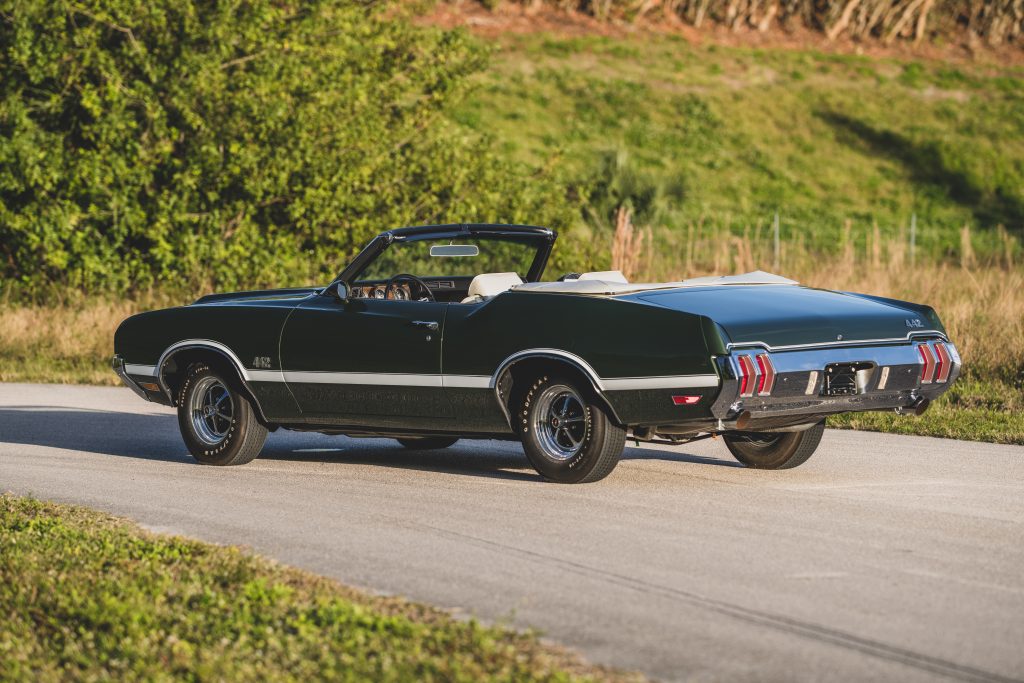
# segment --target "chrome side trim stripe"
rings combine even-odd
[[[489,389],[491,377],[484,375],[442,375],[443,382],[443,386],[447,388],[460,388]]]
[[[720,384],[718,375],[710,374],[692,375],[647,377],[601,379],[602,389],[611,391],[624,390],[693,388],[716,387]]]
[[[285,382],[299,384],[321,384],[387,386],[405,386],[486,389],[490,388],[491,377],[482,375],[457,375],[345,372],[299,371],[258,371],[248,370],[250,381],[265,382]],[[703,375],[618,378],[600,380],[599,388],[603,390],[627,390],[714,387],[720,383],[717,375]]]
[[[126,372],[135,375],[158,377],[166,393],[171,396],[158,371],[173,352],[184,348],[205,347],[220,351],[236,366],[245,382],[396,386],[442,387],[453,388],[493,389],[498,376],[512,361],[528,356],[542,356],[564,358],[571,361],[587,374],[600,391],[714,387],[720,384],[718,376],[713,374],[614,378],[601,378],[587,362],[574,354],[556,349],[530,349],[514,354],[505,360],[493,375],[421,374],[399,373],[343,372],[272,370],[247,369],[233,351],[225,345],[211,340],[194,339],[178,342],[165,350],[157,366],[139,365],[125,365]]]
[[[366,385],[387,386],[403,386],[442,387],[442,376],[437,374],[409,374],[387,373],[344,372],[295,371],[285,371],[283,373],[283,380],[289,383],[314,384]],[[258,381],[279,381],[259,379]]]
[[[502,362],[490,379],[489,388],[494,388],[498,379],[509,365],[519,360],[530,357],[548,357],[568,360],[587,375],[599,391],[634,390],[650,389],[716,387],[720,384],[719,376],[713,374],[614,378],[601,378],[589,363],[577,355],[560,349],[548,348],[535,348],[521,351],[511,355]]]

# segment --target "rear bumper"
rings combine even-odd
[[[945,339],[935,338],[909,343],[889,345],[832,347],[774,352],[758,347],[735,349],[729,355],[716,358],[723,386],[710,411],[723,428],[735,427],[735,422],[748,413],[744,422],[826,415],[844,412],[914,408],[938,397],[950,387],[960,373],[961,359],[954,346]],[[855,366],[855,390],[843,395],[831,395],[825,370],[835,364]],[[774,370],[774,383],[769,375]]]

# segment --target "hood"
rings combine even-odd
[[[944,332],[933,310],[925,306],[855,294],[785,285],[765,285],[755,286],[731,285],[715,287],[699,287],[666,291],[639,293],[626,298],[707,317],[722,327],[731,343],[738,344],[761,342],[771,347],[884,340],[905,340],[910,333]]]
[[[192,305],[211,305],[222,304],[271,302],[296,302],[317,292],[321,288],[309,287],[303,288],[290,288],[246,291],[206,295],[196,300]]]

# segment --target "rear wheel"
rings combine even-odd
[[[440,437],[421,437],[419,438],[411,437],[409,438],[398,438],[397,441],[406,448],[412,450],[428,450],[443,449],[451,446],[457,442],[458,438]]]
[[[257,419],[255,410],[247,398],[238,391],[234,381],[203,363],[190,367],[178,394],[178,414],[179,426],[183,439],[191,454],[202,464],[215,465],[238,465],[247,463],[257,457],[263,447],[268,431]]]
[[[817,448],[823,435],[825,423],[822,421],[803,431],[770,433],[738,432],[724,434],[723,438],[728,448],[735,458],[748,467],[756,469],[785,469],[797,467],[807,461]]]
[[[526,394],[519,412],[517,425],[527,457],[538,472],[547,478],[560,483],[586,483],[600,480],[610,474],[620,459],[625,443],[625,430],[614,424],[600,406],[570,380],[544,376],[534,382]]]

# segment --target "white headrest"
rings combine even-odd
[[[504,273],[488,273],[475,276],[469,287],[468,296],[493,297],[508,290],[512,287],[523,283],[522,279],[516,273],[510,272]]]
[[[598,280],[606,282],[611,282],[624,284],[628,284],[628,281],[621,272],[617,270],[611,271],[587,272],[580,275],[578,279],[583,281],[590,280]]]

